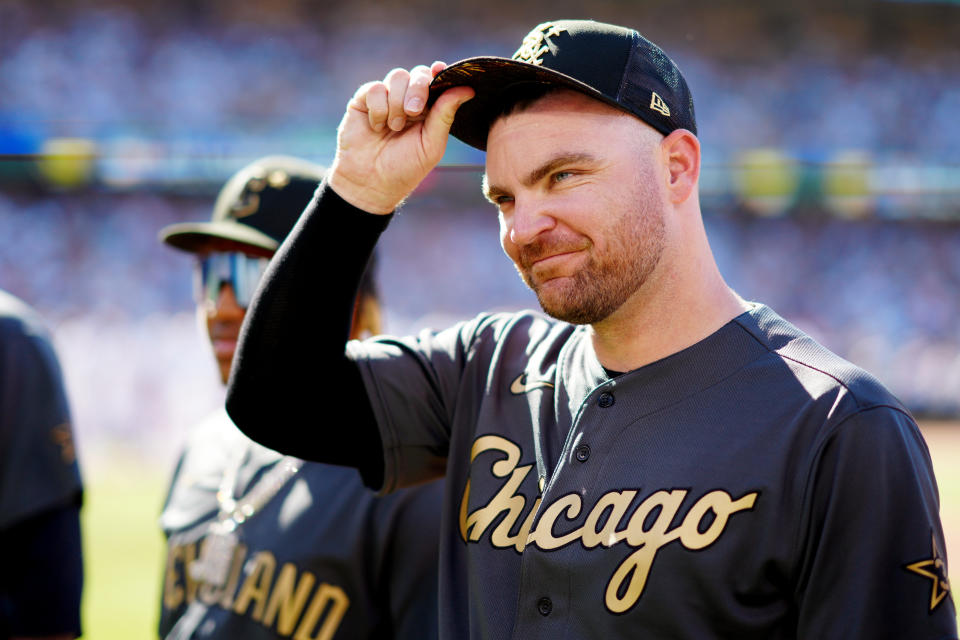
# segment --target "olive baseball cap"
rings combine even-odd
[[[493,57],[473,57],[452,64],[435,77],[430,87],[429,106],[446,90],[458,86],[471,86],[476,96],[459,107],[450,134],[472,146],[485,151],[488,128],[500,112],[504,96],[511,88],[528,83],[542,84],[575,90],[630,113],[666,135],[676,129],[686,129],[696,134],[693,100],[686,82],[678,67],[660,48],[633,29],[589,20],[561,20],[538,25],[525,38],[513,58]]]
[[[302,212],[311,200],[325,171],[324,167],[298,158],[287,156],[268,156],[254,162],[235,173],[220,190],[213,209],[212,219],[208,222],[187,222],[170,225],[160,230],[160,240],[176,248],[190,252],[199,252],[211,238],[223,239],[258,248],[275,251],[293,227]]]

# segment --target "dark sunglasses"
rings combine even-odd
[[[198,260],[195,282],[195,298],[198,303],[216,303],[223,285],[230,283],[239,306],[247,308],[269,262],[268,258],[249,256],[240,252],[229,252],[225,253],[211,253]]]

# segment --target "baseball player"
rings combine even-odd
[[[679,69],[662,50],[631,29],[588,21],[545,22],[530,32],[512,59],[484,57],[393,72],[357,90],[340,124],[337,157],[322,187],[267,273],[241,340],[241,362],[228,389],[227,408],[240,427],[257,440],[288,451],[358,466],[369,484],[387,490],[446,474],[441,561],[441,638],[626,638],[703,640],[707,638],[936,639],[957,637],[935,484],[927,448],[911,415],[876,379],[823,348],[767,306],[744,300],[725,284],[711,255],[697,198],[701,153],[691,95]],[[366,259],[396,208],[443,156],[448,133],[487,152],[483,192],[498,210],[503,248],[546,312],[484,314],[443,331],[344,345],[351,298]],[[295,364],[304,359],[327,361],[323,392],[351,404],[358,420],[350,431],[324,428],[313,384],[296,381]],[[309,296],[318,274],[332,274],[324,297]],[[287,428],[266,427],[279,404]]]
[[[59,363],[42,320],[34,310],[10,294],[0,291],[0,476],[0,640],[26,638],[69,639],[81,634],[80,607],[83,576],[80,519],[82,485],[73,438],[68,404]]]
[[[256,445],[235,428],[222,408],[191,432],[175,470],[161,520],[168,542],[159,631],[162,638],[428,639],[437,637],[437,558],[441,485],[436,482],[379,499],[363,486],[355,469],[308,462]],[[205,323],[224,384],[227,380],[241,323],[265,265],[312,196],[322,175],[321,167],[284,155],[259,159],[233,176],[221,190],[210,222],[174,224],[160,232],[166,244],[198,255],[197,284],[199,312]],[[375,291],[371,277],[365,278],[354,313],[352,335],[379,331]],[[329,397],[325,420],[344,430],[353,429],[350,408]],[[325,362],[298,362],[298,370],[323,370]],[[314,295],[322,295],[325,278],[320,277]]]

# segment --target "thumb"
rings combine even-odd
[[[428,144],[433,147],[443,149],[450,131],[456,113],[461,105],[474,97],[475,91],[471,87],[461,86],[449,89],[438,98],[428,113],[423,126],[424,135]]]

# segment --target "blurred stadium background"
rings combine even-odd
[[[83,470],[88,482],[86,638],[152,638],[160,576],[160,539],[154,528],[166,476],[183,432],[221,399],[213,364],[193,313],[190,260],[158,244],[156,232],[168,222],[207,219],[217,188],[232,172],[263,154],[286,153],[329,164],[342,107],[358,85],[398,67],[484,54],[510,55],[530,27],[549,18],[587,17],[634,26],[667,49],[685,72],[694,95],[704,152],[703,201],[708,229],[722,270],[741,296],[766,302],[831,348],[880,376],[926,424],[950,425],[960,417],[960,17],[960,3],[865,0],[828,2],[609,0],[541,5],[490,0],[469,8],[437,0],[378,1],[0,0],[0,286],[36,306],[51,326],[67,377]],[[482,155],[454,141],[441,168],[415,194],[384,239],[379,275],[391,334],[445,324],[486,309],[536,304],[498,250],[496,216],[478,193]],[[960,534],[960,446],[955,425],[930,430],[953,549]],[[335,274],[317,274],[318,295]]]

